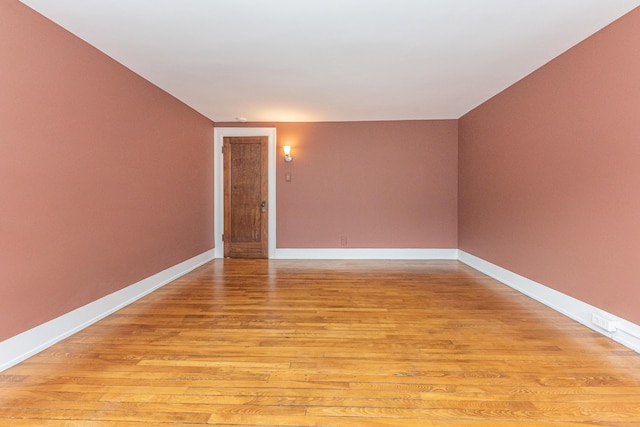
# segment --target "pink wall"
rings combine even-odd
[[[518,83],[461,118],[459,125],[460,174],[459,193],[459,247],[463,250],[636,323],[640,323],[640,287],[638,283],[640,263],[640,74],[640,8],[636,10],[567,52]]]
[[[0,340],[12,336],[208,250],[213,247],[213,123],[17,1],[0,1],[0,272]]]
[[[277,247],[282,248],[457,248],[457,120],[427,121],[288,123],[257,123],[248,126],[276,127],[278,147],[277,176]],[[283,145],[292,145],[293,162],[285,164],[281,157]],[[238,123],[216,123],[216,127],[238,127]],[[341,236],[347,236],[347,246],[341,245]],[[291,173],[291,182],[285,182],[285,173]]]

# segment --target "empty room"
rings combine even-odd
[[[0,424],[10,426],[443,426],[457,427],[640,426],[640,162],[640,0],[0,0]]]

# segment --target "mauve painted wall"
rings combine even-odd
[[[213,123],[178,101],[17,1],[0,1],[0,237],[0,340],[10,337],[213,248]]]
[[[557,58],[534,73],[461,118],[459,125],[460,174],[459,191],[459,247],[463,250],[638,324],[640,319],[640,10],[635,10]]]
[[[420,121],[341,122],[305,123],[254,123],[246,126],[277,127],[277,247],[285,248],[457,248],[457,120]],[[282,157],[282,145],[292,145],[293,163],[284,163]],[[236,123],[216,123],[216,127],[241,127]],[[285,182],[285,173],[291,173],[291,182]],[[347,236],[347,245],[341,245],[341,236]]]

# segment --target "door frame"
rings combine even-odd
[[[214,254],[215,258],[224,258],[224,243],[222,239],[224,228],[224,183],[222,150],[224,137],[251,136],[267,136],[268,140],[268,235],[268,259],[275,259],[276,245],[276,128],[254,128],[250,127],[240,128],[231,128],[222,127],[214,129],[214,237],[215,249]]]

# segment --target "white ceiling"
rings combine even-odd
[[[230,121],[241,115],[252,121],[342,121],[430,119],[457,118],[640,4],[640,0],[20,0],[215,121]]]

